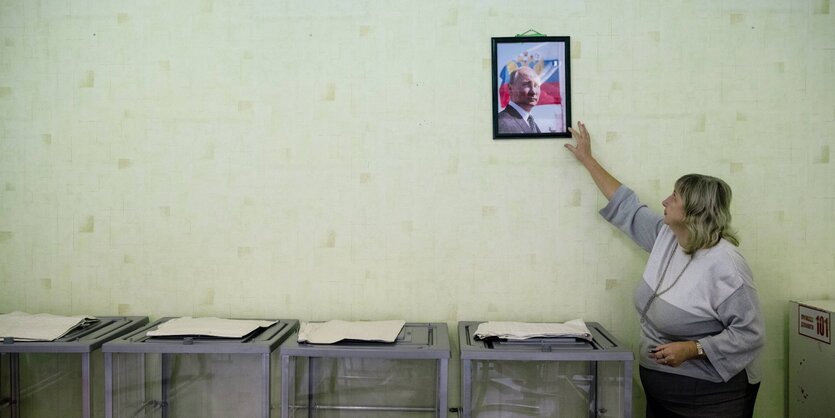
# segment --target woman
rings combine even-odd
[[[597,186],[610,202],[600,213],[605,219],[629,235],[637,244],[651,254],[634,298],[640,322],[640,375],[647,399],[647,417],[751,417],[760,379],[755,362],[764,343],[764,326],[750,268],[736,247],[738,242],[730,229],[730,212],[731,190],[725,182],[715,177],[694,174],[683,176],[675,184],[673,193],[663,201],[664,215],[660,217],[639,202],[635,194],[607,172],[592,156],[589,133],[581,122],[577,130],[569,128],[576,143],[564,145],[590,173]]]

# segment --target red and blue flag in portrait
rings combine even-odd
[[[558,105],[562,103],[560,88],[560,62],[556,59],[543,59],[527,61],[523,59],[518,61],[514,60],[507,63],[501,71],[499,75],[501,82],[499,89],[500,108],[504,109],[507,105],[509,101],[509,91],[508,84],[510,81],[510,75],[523,66],[531,67],[539,76],[541,81],[540,96],[537,105]]]

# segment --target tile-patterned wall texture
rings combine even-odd
[[[830,0],[710,1],[451,1],[177,1],[1,0],[0,15],[0,311],[142,315],[202,315],[315,319],[403,319],[448,322],[481,319],[559,321],[579,317],[600,322],[630,344],[636,343],[637,325],[630,298],[647,256],[595,213],[605,203],[588,176],[558,140],[496,142],[491,139],[490,36],[512,36],[532,28],[548,35],[571,35],[573,116],[588,123],[598,159],[656,210],[680,174],[700,172],[724,177],[736,190],[733,211],[745,254],[755,273],[768,323],[769,342],[764,354],[765,376],[758,407],[759,416],[779,416],[784,412],[786,310],[789,299],[835,297],[835,163],[830,161],[835,144],[835,16]]]

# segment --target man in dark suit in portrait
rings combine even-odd
[[[534,70],[528,67],[522,67],[512,73],[508,84],[510,99],[507,106],[498,115],[498,132],[503,134],[516,133],[540,133],[540,130],[530,113],[539,100],[540,92],[540,78]]]

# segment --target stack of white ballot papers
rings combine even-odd
[[[31,314],[19,311],[15,311],[10,313],[0,314],[0,338],[10,337],[17,341],[53,341],[65,335],[77,327],[86,325],[97,320],[96,318],[88,315],[70,316],[64,316],[41,313],[42,314]]]
[[[298,342],[306,342],[316,344],[331,344],[345,340],[384,342],[390,343],[394,342],[405,324],[404,320],[366,321],[352,321],[333,320],[325,322],[311,322],[303,323],[298,334]]]
[[[145,335],[154,337],[165,336],[206,336],[224,338],[241,338],[260,328],[270,327],[278,321],[254,320],[236,320],[211,317],[191,318],[193,317],[179,317],[167,321],[161,324],[154,330],[148,331]]]
[[[534,338],[565,337],[569,337],[578,338],[590,341],[593,339],[591,334],[583,319],[576,319],[562,323],[537,323],[515,322],[490,321],[479,324],[474,335],[477,339],[482,339],[490,337],[495,337],[508,340],[522,340]]]

